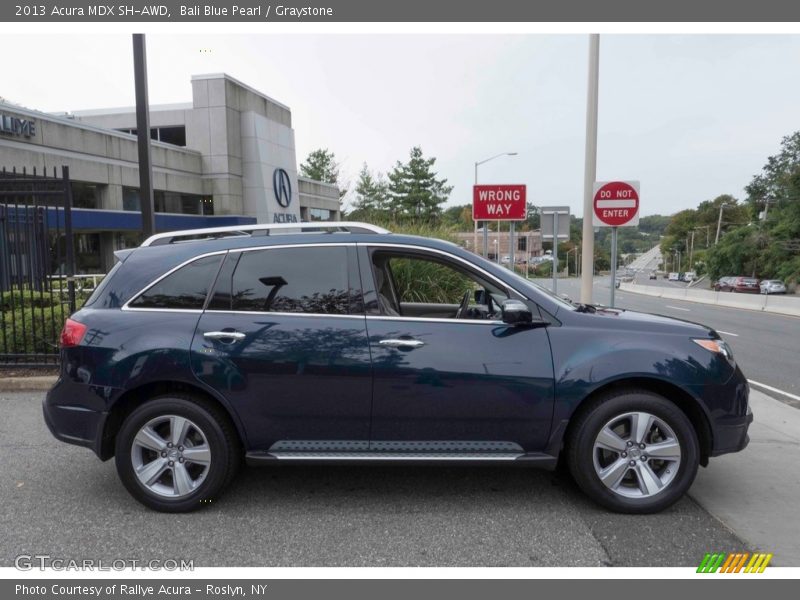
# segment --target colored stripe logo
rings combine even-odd
[[[697,569],[696,573],[763,573],[773,557],[773,553],[759,553],[738,552],[734,553],[706,553]]]

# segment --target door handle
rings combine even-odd
[[[244,333],[233,331],[210,331],[203,334],[204,338],[217,340],[226,339],[230,339],[236,341],[242,340],[246,337]]]
[[[379,344],[383,346],[399,348],[416,348],[425,345],[425,342],[423,341],[411,339],[385,339],[379,341]]]

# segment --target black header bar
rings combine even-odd
[[[240,1],[188,2],[163,0],[98,3],[76,0],[23,2],[13,0],[0,4],[0,21],[9,22],[346,22],[654,22],[800,22],[800,3],[783,0],[668,0],[353,0],[286,0],[282,2],[244,0]]]

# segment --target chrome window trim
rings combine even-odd
[[[232,252],[248,252],[261,250],[312,247],[380,247],[406,249],[435,253],[456,260],[477,271],[503,288],[514,292],[526,300],[530,300],[527,296],[479,266],[449,252],[429,247],[411,244],[371,242],[335,242],[323,243],[310,243],[278,244],[221,250],[200,254],[185,261],[167,272],[138,292],[122,306],[121,310],[141,312],[154,311],[159,312],[240,314],[261,315],[319,317],[398,321],[454,323],[477,325],[506,325],[503,321],[491,320],[434,318],[360,314],[354,315],[346,315],[319,313],[297,313],[246,311],[238,311],[189,309],[145,308],[130,307],[129,304],[169,275],[194,261],[210,256]]]
[[[275,312],[253,311],[220,310],[218,309],[206,309],[204,313],[225,314],[239,315],[268,316],[301,317],[332,318],[359,319],[362,320],[367,316],[363,314],[339,314],[317,313],[291,312]]]
[[[502,321],[492,320],[470,319],[440,318],[417,317],[413,317],[373,315],[366,315],[366,320],[380,320],[414,322],[431,322],[440,323],[459,324],[482,325],[509,325]]]

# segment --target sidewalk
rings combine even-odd
[[[750,428],[751,443],[743,452],[710,459],[709,468],[701,468],[689,494],[702,506],[752,545],[747,548],[709,548],[709,551],[757,550],[775,553],[771,564],[778,566],[800,566],[800,433],[800,411],[751,388],[750,401],[755,420]]]

